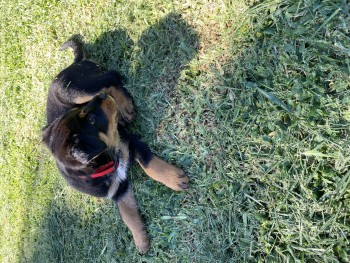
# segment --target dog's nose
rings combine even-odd
[[[104,92],[100,92],[98,95],[99,98],[102,99],[106,99],[107,98],[107,94]]]

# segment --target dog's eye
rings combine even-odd
[[[88,119],[88,121],[91,122],[89,123],[93,125],[95,122],[95,116],[93,114],[89,114]]]

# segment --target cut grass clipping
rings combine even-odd
[[[350,170],[350,144],[349,140],[350,112],[350,18],[348,1],[291,1],[248,1],[123,1],[26,1],[5,1],[1,8],[1,65],[0,78],[2,85],[0,116],[1,125],[0,190],[0,262],[295,262],[350,262]],[[57,73],[72,62],[73,55],[71,51],[60,52],[59,47],[67,38],[76,33],[83,35],[89,57],[99,62],[106,68],[119,70],[126,78],[126,86],[134,96],[138,114],[131,131],[140,133],[155,152],[167,160],[182,167],[191,176],[191,189],[185,193],[176,193],[149,179],[137,167],[133,168],[130,176],[151,241],[151,251],[145,255],[137,254],[131,235],[112,203],[81,194],[70,188],[60,177],[50,154],[39,142],[41,129],[45,124],[45,102],[50,82]]]

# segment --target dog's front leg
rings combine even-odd
[[[176,191],[181,191],[187,189],[188,187],[189,178],[186,176],[182,170],[166,162],[157,156],[152,154],[151,158],[146,164],[139,159],[137,160],[142,168],[148,176],[157,181],[162,183],[168,187]]]
[[[133,119],[135,114],[133,101],[131,96],[127,90],[123,87],[112,86],[108,88],[104,88],[103,91],[112,96],[116,102],[118,111],[120,117],[118,120],[120,124],[125,125],[126,123],[130,123]]]
[[[125,194],[116,201],[118,207],[122,218],[126,225],[128,226],[132,233],[136,247],[140,253],[146,253],[149,248],[149,242],[145,228],[143,223],[141,220],[137,204],[135,198],[131,189],[128,189],[127,193]]]
[[[135,160],[139,163],[141,167],[148,176],[157,181],[162,183],[168,187],[176,191],[180,191],[184,190],[188,188],[189,179],[187,175],[186,176],[182,170],[168,163],[152,153],[148,146],[136,137],[135,137],[130,143],[135,152]]]

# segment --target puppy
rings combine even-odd
[[[82,44],[77,36],[73,37],[63,44],[61,50],[71,47],[74,52],[74,62],[68,67],[59,73],[53,81],[50,88],[47,101],[47,126],[43,128],[42,136],[43,140],[55,158],[58,169],[69,185],[82,192],[93,196],[108,198],[114,201],[118,207],[122,218],[132,233],[136,247],[142,254],[149,250],[149,241],[143,224],[140,217],[137,205],[127,175],[129,167],[135,160],[148,176],[177,191],[187,189],[189,180],[182,170],[164,161],[151,152],[148,146],[139,140],[139,137],[126,132],[125,125],[131,122],[134,116],[134,107],[132,98],[129,92],[123,87],[120,75],[115,71],[103,72],[100,65],[85,58]]]

